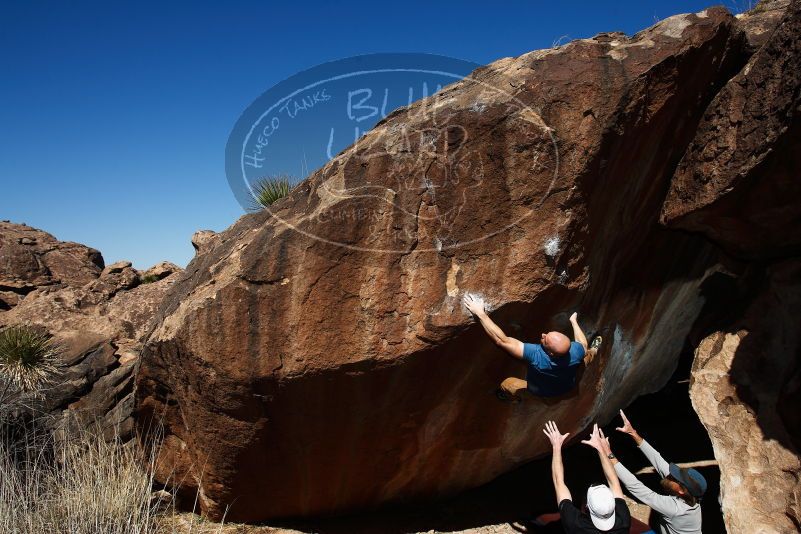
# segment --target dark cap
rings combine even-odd
[[[669,466],[670,474],[673,478],[685,487],[694,498],[701,498],[707,490],[707,483],[704,477],[697,470],[690,468],[681,468],[675,464],[671,463]]]

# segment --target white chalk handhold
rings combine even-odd
[[[469,315],[471,313],[467,308],[464,301],[466,297],[470,297],[479,304],[482,305],[487,312],[491,311],[493,308],[482,294],[466,292],[462,300],[462,308],[465,313]]]
[[[545,254],[551,257],[555,257],[559,253],[560,247],[560,240],[558,236],[553,236],[546,241],[544,246]]]

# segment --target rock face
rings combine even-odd
[[[674,171],[696,135],[696,128],[720,89],[745,66],[754,47],[739,21],[720,7],[672,17],[631,37],[615,32],[495,62],[433,96],[395,112],[265,212],[245,216],[203,247],[160,306],[158,322],[145,346],[136,388],[138,421],[144,428],[156,420],[164,424],[166,437],[156,476],[181,482],[188,496],[197,491],[203,513],[236,521],[340,512],[387,502],[444,496],[482,483],[549,450],[540,428],[550,418],[575,435],[595,420],[606,420],[637,395],[660,388],[675,368],[677,356],[704,300],[698,287],[719,262],[719,249],[703,237],[660,227],[659,219]],[[523,367],[498,351],[459,303],[466,292],[478,293],[492,306],[494,319],[513,336],[530,341],[549,328],[568,330],[567,313],[577,309],[587,333],[602,332],[606,341],[598,358],[585,370],[578,389],[559,402],[534,400],[516,405],[499,404],[493,392],[503,377],[524,375]]]
[[[63,422],[89,423],[97,419],[110,436],[118,429],[124,438],[130,437],[133,427],[133,372],[137,364],[142,338],[157,306],[176,277],[169,275],[181,269],[164,261],[145,272],[160,280],[153,283],[142,283],[142,274],[132,268],[130,262],[118,262],[106,267],[99,251],[78,244],[61,242],[49,234],[26,226],[5,222],[0,224],[0,266],[3,286],[14,288],[13,309],[0,312],[0,327],[12,324],[26,323],[42,326],[62,342],[66,349],[64,356],[66,367],[64,375],[46,397],[44,410],[62,417]]]
[[[798,319],[801,315],[801,260],[793,259],[770,266],[743,316],[705,338],[696,351],[691,388],[693,406],[709,432],[721,472],[721,488],[724,519],[730,533],[780,533],[801,531],[801,459],[801,414],[798,409],[801,404],[801,332],[798,327]]]
[[[765,43],[785,14],[786,9],[791,4],[790,0],[760,0],[757,5],[747,12],[737,16],[741,28],[745,31],[748,40],[750,51],[755,51]]]
[[[801,7],[794,2],[776,29],[740,72],[723,88],[706,111],[694,139],[679,165],[662,212],[662,220],[672,227],[701,232],[737,257],[774,258],[798,253],[801,242],[801,164],[797,155],[801,149],[801,91]]]
[[[717,324],[696,349],[691,395],[696,411],[709,432],[720,466],[723,513],[729,533],[794,532],[801,530],[801,416],[801,341],[798,327],[801,310],[801,201],[801,145],[801,3],[792,1],[774,31],[760,32],[761,46],[738,75],[731,79],[708,107],[694,140],[677,168],[661,217],[669,226],[702,233],[741,261],[728,261],[735,297],[718,305]],[[764,21],[776,19],[772,5],[756,10],[754,18],[764,17],[762,23],[747,22],[746,28],[765,27]]]

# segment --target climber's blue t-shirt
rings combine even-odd
[[[573,341],[570,345],[569,354],[562,356],[550,357],[539,344],[524,343],[524,350],[523,359],[528,363],[527,380],[529,390],[536,395],[546,397],[560,396],[570,391],[575,386],[576,374],[585,354],[585,349],[580,343]]]

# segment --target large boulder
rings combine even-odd
[[[155,473],[161,481],[179,481],[209,517],[253,521],[274,517],[331,513],[393,501],[443,496],[477,485],[550,450],[540,430],[548,418],[574,434],[596,420],[605,420],[639,394],[660,388],[675,368],[677,356],[702,305],[699,284],[717,263],[717,250],[703,238],[660,228],[658,218],[671,177],[715,93],[747,62],[750,44],[734,17],[720,7],[672,17],[631,37],[614,32],[492,63],[433,96],[397,111],[266,211],[245,216],[199,252],[162,303],[157,323],[145,346],[136,388],[138,422],[144,429],[162,423],[166,437]],[[478,293],[491,305],[493,318],[513,336],[534,341],[545,329],[568,329],[567,314],[576,309],[587,332],[603,332],[606,341],[598,358],[584,373],[577,391],[558,401],[533,400],[512,406],[498,402],[493,393],[503,377],[523,374],[523,366],[499,352],[459,303],[466,292]]]
[[[160,302],[180,271],[175,265],[164,262],[141,274],[128,261],[122,261],[106,266],[99,252],[79,244],[59,241],[51,235],[27,226],[0,222],[0,275],[8,286],[21,288],[25,291],[9,310],[0,311],[0,327],[16,324],[34,325],[47,330],[65,348],[62,357],[65,367],[55,386],[49,389],[39,409],[56,416],[49,421],[59,426],[66,424],[91,425],[98,421],[108,436],[131,437],[133,429],[133,374],[138,361],[142,340]],[[143,280],[143,273],[152,277]]]
[[[690,394],[695,409],[709,433],[720,468],[722,507],[728,531],[732,533],[773,533],[796,532],[801,524],[801,411],[801,331],[798,327],[798,319],[801,315],[801,260],[795,259],[772,265],[756,288],[756,294],[745,307],[745,312],[704,339],[697,348],[693,367]]]

